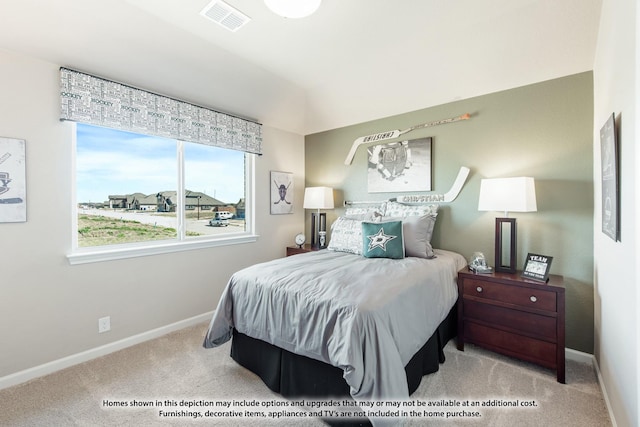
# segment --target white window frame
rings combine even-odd
[[[177,140],[178,180],[178,193],[183,203],[177,207],[177,227],[178,237],[175,239],[89,247],[78,247],[78,204],[76,198],[76,183],[77,129],[75,122],[69,122],[69,126],[73,126],[72,149],[72,196],[71,200],[72,224],[72,252],[66,255],[69,263],[73,265],[132,258],[222,246],[255,242],[260,237],[256,234],[255,227],[255,160],[256,154],[245,153],[245,230],[241,232],[183,238],[185,225],[183,216],[185,200],[184,193],[184,164],[182,156],[183,141]]]

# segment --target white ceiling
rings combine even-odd
[[[210,0],[0,0],[0,48],[27,55],[237,115],[300,134],[309,134],[590,70],[593,66],[601,4],[601,0],[325,0],[313,16],[296,20],[278,17],[269,11],[261,0],[226,0],[253,20],[234,34],[198,14]]]

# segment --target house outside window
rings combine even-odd
[[[77,223],[74,246],[77,252],[151,247],[155,245],[182,244],[190,242],[228,244],[253,234],[252,218],[247,218],[246,199],[253,193],[247,183],[252,183],[252,155],[240,151],[123,131],[79,123],[76,125],[76,195]],[[224,212],[225,221],[216,221],[218,212]]]

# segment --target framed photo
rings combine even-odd
[[[399,141],[368,147],[368,193],[387,192],[419,192],[432,190],[431,176],[432,164],[432,137]]]
[[[26,222],[26,185],[25,142],[24,140],[0,137],[0,222]]]
[[[271,171],[270,182],[271,189],[270,210],[270,214],[289,214],[293,213],[294,192],[293,177],[293,173],[285,172]]]
[[[601,148],[601,169],[602,191],[602,232],[615,241],[620,240],[619,209],[618,147],[615,128],[615,116],[613,113],[600,130]]]
[[[544,282],[547,282],[551,263],[553,259],[553,257],[538,254],[528,253],[523,271],[522,276],[526,278]]]

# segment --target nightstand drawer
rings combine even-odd
[[[470,342],[486,346],[495,351],[536,363],[549,368],[556,368],[557,364],[556,359],[556,344],[538,340],[532,338],[498,330],[469,321],[464,321],[464,330],[465,338]]]
[[[556,317],[545,316],[482,303],[470,300],[464,300],[464,314],[466,318],[474,319],[482,323],[494,325],[499,329],[509,330],[542,339],[552,342],[556,342]]]
[[[555,312],[556,310],[556,293],[552,291],[548,291],[541,289],[513,286],[490,282],[481,280],[464,279],[464,295],[474,296],[480,298],[512,304],[524,307]]]

